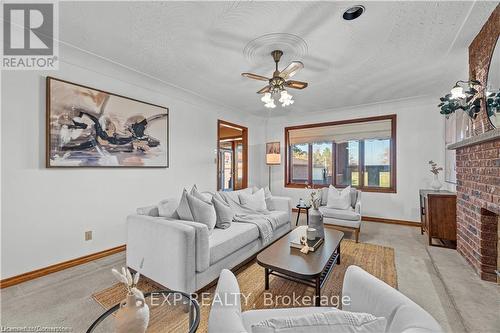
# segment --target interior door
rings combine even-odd
[[[235,176],[234,177],[234,190],[236,190],[244,188],[243,185],[244,171],[243,148],[243,141],[241,140],[239,141],[235,141],[234,144],[234,167],[235,165],[234,172]]]
[[[233,153],[232,149],[220,149],[220,156],[219,160],[221,164],[220,181],[222,191],[230,191],[234,190],[234,172]]]
[[[217,190],[228,191],[242,189],[248,187],[248,130],[246,127],[221,120],[218,120],[217,143]]]

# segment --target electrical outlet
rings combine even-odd
[[[86,231],[85,234],[85,241],[93,240],[92,239],[92,231]]]

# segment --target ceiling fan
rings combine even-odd
[[[307,87],[309,83],[300,81],[288,80],[290,78],[295,75],[298,71],[304,67],[303,63],[299,61],[294,61],[290,63],[287,67],[280,72],[278,68],[278,64],[283,54],[282,50],[273,50],[271,54],[275,62],[275,70],[272,78],[268,78],[263,76],[251,73],[242,73],[241,75],[248,78],[264,81],[268,81],[268,85],[256,92],[259,94],[268,93],[277,93],[285,89],[285,87],[296,89],[303,89]]]

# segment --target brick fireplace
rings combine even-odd
[[[457,186],[457,250],[472,266],[481,278],[485,280],[497,282],[498,277],[494,270],[498,270],[499,256],[498,244],[500,207],[500,129],[493,129],[488,121],[483,99],[481,112],[475,120],[473,126],[475,135],[461,143],[455,144],[456,154]],[[490,61],[500,30],[500,6],[497,7],[469,47],[469,70],[471,79],[476,79],[483,83],[487,82],[487,78]]]
[[[500,139],[457,149],[457,250],[473,267],[483,280],[497,281],[496,273],[498,256],[498,218],[500,214]]]

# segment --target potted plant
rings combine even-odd
[[[430,170],[434,177],[432,183],[431,181],[431,186],[434,190],[439,191],[442,186],[442,184],[439,180],[439,178],[438,176],[440,171],[444,170],[443,169],[442,167],[438,167],[436,163],[433,161],[431,160],[428,162],[431,167],[431,169]]]
[[[117,333],[143,333],[146,331],[149,321],[149,308],[145,301],[143,293],[137,288],[137,286],[140,276],[141,275],[137,272],[133,277],[128,268],[122,267],[121,274],[117,269],[112,269],[113,274],[117,280],[125,285],[127,289],[127,295],[125,300],[120,303],[120,309],[117,311],[115,324]]]
[[[322,214],[319,210],[321,203],[321,190],[315,190],[309,186],[305,188],[311,190],[310,195],[310,204],[312,208],[309,212],[309,227],[316,229],[316,237],[324,237],[324,229],[323,218]]]

